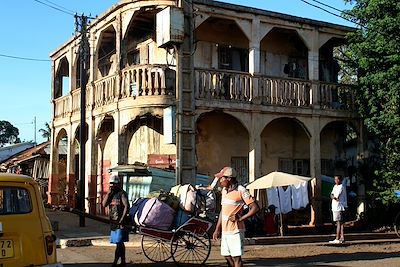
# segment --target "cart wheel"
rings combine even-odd
[[[208,258],[211,250],[211,242],[208,233],[202,230],[201,233],[197,233],[182,229],[175,232],[175,233],[171,241],[171,254],[174,261],[177,266],[194,265],[203,265]]]
[[[164,262],[168,260],[171,256],[170,249],[169,251],[168,243],[160,239],[155,238],[144,235],[142,235],[141,247],[144,254],[148,259],[154,262]]]

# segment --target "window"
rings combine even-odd
[[[127,59],[128,57],[128,63],[130,66],[133,65],[139,65],[140,63],[140,52],[139,50],[136,50],[128,52]]]
[[[279,171],[294,174],[305,176],[309,176],[310,175],[309,166],[310,164],[308,159],[296,159],[284,158],[280,158],[279,160],[278,167]]]
[[[244,185],[242,184],[248,183],[249,178],[248,177],[248,157],[232,157],[231,160],[231,166],[236,170],[237,174],[237,180],[240,184]]]
[[[32,211],[32,203],[31,198],[29,193],[27,189],[15,187],[0,187],[0,215],[11,214],[19,214],[28,213]]]
[[[219,45],[218,48],[218,61],[219,65],[218,68],[220,69],[240,71],[244,72],[248,72],[248,55],[249,53],[247,49],[231,47],[232,46],[227,46]]]
[[[321,174],[329,176],[333,176],[334,174],[334,160],[330,159],[321,159]]]
[[[280,171],[288,173],[292,173],[293,175],[293,160],[291,159],[286,159],[282,158],[278,160],[280,161],[279,162],[278,167],[279,171]]]

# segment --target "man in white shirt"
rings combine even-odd
[[[335,179],[335,184],[333,188],[331,193],[332,205],[331,204],[332,209],[333,221],[336,222],[336,236],[335,240],[328,242],[334,244],[340,244],[344,242],[344,232],[345,210],[347,207],[347,201],[346,190],[345,185],[341,182],[343,182],[343,178],[341,175],[337,175],[333,178]]]

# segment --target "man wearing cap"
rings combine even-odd
[[[221,210],[215,230],[212,238],[217,239],[221,233],[221,254],[227,260],[228,266],[235,267],[242,267],[243,265],[241,257],[244,251],[243,247],[244,243],[244,234],[245,228],[244,221],[254,215],[259,211],[259,207],[257,203],[246,188],[238,184],[236,177],[236,171],[230,167],[224,167],[219,173],[215,174],[215,177],[219,178],[220,185],[223,187],[222,191]],[[245,214],[243,214],[243,208],[245,204],[249,207],[249,211]]]
[[[128,216],[129,206],[127,194],[121,187],[120,184],[120,180],[118,176],[112,176],[109,181],[110,185],[110,189],[104,198],[102,203],[103,207],[109,207],[110,226],[111,230],[110,237],[110,243],[116,244],[116,247],[114,259],[112,266],[126,266],[125,247],[124,242],[129,241],[129,230],[127,226],[129,222]],[[117,265],[120,258],[121,260],[120,265]]]

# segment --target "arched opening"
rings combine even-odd
[[[340,70],[340,66],[338,62],[337,55],[335,55],[335,48],[339,47],[346,42],[342,39],[336,38],[332,38],[322,46],[319,50],[319,80],[332,83],[338,83],[338,75]]]
[[[357,203],[356,196],[358,191],[357,182],[357,156],[358,134],[356,128],[351,123],[344,121],[335,121],[327,124],[322,130],[320,134],[321,146],[321,160],[322,200],[323,220],[327,222],[331,221],[330,204],[331,203],[330,196],[331,191],[334,185],[334,175],[341,175],[345,177],[344,184],[346,184],[350,219],[355,219],[357,214]]]
[[[63,57],[60,61],[55,75],[54,84],[54,99],[62,96],[69,92],[69,80],[70,76],[69,71],[69,63],[66,57]]]
[[[69,204],[68,200],[69,190],[67,172],[67,162],[68,158],[67,153],[68,141],[68,137],[67,133],[65,129],[61,129],[58,133],[55,139],[55,143],[53,153],[53,158],[54,162],[53,167],[53,172],[51,184],[51,204],[56,206],[61,205],[68,206]]]
[[[212,177],[216,173],[225,166],[232,166],[237,172],[237,178],[240,184],[248,183],[248,173],[249,135],[247,130],[237,118],[222,112],[214,112],[205,113],[200,116],[197,121],[196,126],[197,135],[196,136],[196,142],[197,168],[199,173],[207,174]]]
[[[81,170],[80,161],[80,146],[83,145],[87,145],[88,135],[88,125],[86,122],[84,131],[83,142],[85,144],[81,144],[81,140],[80,135],[81,133],[80,128],[80,124],[76,129],[74,135],[73,143],[71,145],[72,154],[70,155],[74,157],[72,162],[71,162],[73,170],[75,174],[71,179],[69,182],[72,191],[72,187],[73,189],[73,196],[74,197],[70,196],[72,198],[71,202],[76,206],[79,204],[78,199],[81,194],[80,187],[78,183],[78,181],[80,178],[80,168]],[[90,168],[89,166],[85,166],[85,168]],[[87,179],[85,175],[84,176],[85,181]],[[88,192],[88,189],[85,189],[86,192]],[[85,158],[87,155],[86,153]],[[85,161],[86,163],[86,158]],[[73,177],[73,182],[72,180]]]
[[[304,126],[297,120],[289,118],[280,118],[273,121],[267,125],[261,134],[262,174],[267,174],[273,171],[279,171],[306,176],[310,176],[310,154],[309,135]]]
[[[126,129],[124,134],[127,145],[128,144],[126,152],[127,157],[127,161],[130,165],[136,162],[148,163],[148,157],[153,154],[157,155],[162,154],[169,154],[168,152],[175,155],[175,150],[172,151],[165,148],[168,146],[163,144],[163,137],[162,118],[153,115],[148,113],[142,115],[138,116],[133,120],[127,124]]]
[[[147,10],[143,9],[144,10],[138,10],[134,15],[129,25],[126,33],[122,42],[125,48],[126,54],[123,59],[122,66],[128,66],[148,64],[154,64],[152,57],[152,52],[151,54],[149,50],[156,48],[155,43],[156,25],[156,15],[159,11],[159,9],[151,9]]]
[[[115,72],[117,68],[116,45],[116,34],[115,30],[113,26],[110,26],[101,33],[97,55],[98,55],[98,78],[105,77],[111,75]]]
[[[94,155],[96,159],[97,165],[95,169],[97,176],[96,178],[93,178],[93,183],[91,187],[92,192],[91,195],[96,196],[97,202],[96,200],[95,206],[96,214],[105,214],[105,210],[102,206],[102,202],[109,188],[109,184],[108,183],[110,174],[109,173],[109,169],[115,166],[117,163],[116,157],[118,156],[118,152],[115,149],[115,139],[113,139],[115,130],[115,123],[114,118],[110,115],[106,115],[100,123],[95,138],[96,148],[94,152]]]
[[[282,28],[274,28],[261,40],[260,49],[261,49],[260,54],[261,58],[260,62],[261,66],[260,67],[261,73],[270,76],[308,79],[308,49],[296,31]]]
[[[249,72],[249,40],[238,25],[234,20],[210,17],[199,26],[195,31],[195,37],[197,40],[197,51],[201,51],[195,54],[195,68],[214,68],[246,72]],[[217,62],[213,64],[213,58],[218,58]]]
[[[310,176],[310,135],[306,128],[302,123],[295,119],[289,118],[280,118],[272,121],[265,127],[261,134],[261,146],[262,174],[264,175],[274,171],[278,171],[305,176]],[[266,199],[268,203],[279,203],[279,213],[282,209],[284,226],[308,224],[311,215],[308,185],[306,184],[301,187],[284,187],[267,189],[265,193]],[[303,193],[305,198],[294,198],[292,197]],[[279,197],[274,190],[279,190],[280,194]],[[261,196],[265,192],[260,192]]]

